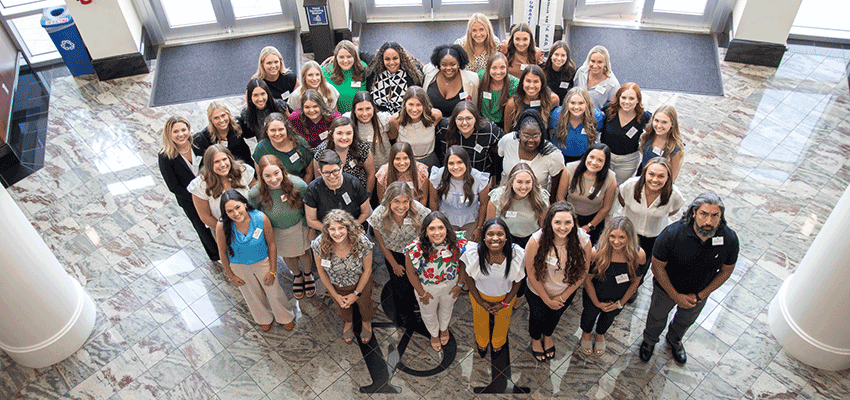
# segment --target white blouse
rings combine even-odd
[[[563,154],[556,149],[549,154],[545,156],[538,154],[531,160],[521,160],[519,154],[519,140],[513,132],[502,137],[498,144],[498,154],[503,157],[503,165],[502,182],[506,181],[510,172],[515,165],[522,161],[528,163],[542,188],[549,190],[551,186],[550,183],[550,177],[554,177],[563,170],[565,166]]]
[[[221,220],[220,200],[222,196],[214,197],[208,196],[206,192],[207,185],[201,174],[191,181],[187,188],[189,193],[209,202],[211,213],[217,220]],[[235,190],[247,198],[249,190],[249,186],[254,176],[254,168],[247,164],[244,164],[245,169],[243,172],[240,180],[244,188],[235,188]]]
[[[646,199],[644,190],[640,195],[640,202],[636,201],[634,197],[634,188],[641,177],[632,177],[624,182],[619,188],[620,193],[625,203],[621,214],[628,217],[634,225],[637,234],[646,237],[657,237],[669,223],[669,214],[678,211],[684,204],[684,200],[678,189],[674,185],[669,201],[665,206],[660,206],[661,198],[660,194],[648,208],[646,205]]]
[[[465,271],[475,282],[475,286],[481,294],[492,297],[500,297],[505,295],[511,291],[514,282],[521,282],[525,275],[524,256],[525,254],[524,249],[517,244],[513,244],[512,251],[512,260],[510,260],[510,271],[507,278],[505,276],[505,270],[508,259],[499,264],[488,264],[488,274],[485,275],[480,269],[478,247],[476,242],[467,243],[466,251],[461,255],[460,259],[465,265]]]
[[[378,118],[379,127],[381,128],[379,143],[375,146],[371,146],[371,150],[376,171],[382,166],[388,163],[390,149],[391,145],[387,133],[391,114],[387,112],[377,112],[375,116]],[[363,124],[356,119],[356,115],[353,116],[351,111],[341,114],[350,119],[356,123],[358,136],[363,141],[372,144],[375,132],[371,123]]]

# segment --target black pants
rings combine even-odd
[[[541,298],[529,290],[526,294],[529,307],[529,334],[533,340],[540,340],[542,336],[551,336],[558,324],[563,313],[569,306],[575,296],[575,292],[566,300],[563,307],[557,310],[553,310],[549,306],[545,304]]]
[[[617,309],[610,312],[604,312],[599,308],[594,305],[587,292],[583,292],[583,310],[581,316],[581,320],[580,324],[581,328],[584,333],[592,333],[594,325],[596,325],[596,333],[603,335],[605,334],[612,324],[615,318],[623,309]]]
[[[201,219],[191,200],[187,202],[183,200],[178,200],[178,204],[184,211],[184,212],[192,224],[199,237],[202,244],[210,260],[216,261],[220,259],[218,251],[217,243],[210,229],[206,227],[205,223]]]
[[[418,307],[417,299],[415,297],[413,288],[405,273],[400,277],[396,275],[388,260],[385,264],[389,274],[389,284],[392,289],[393,297],[393,302],[396,313],[396,323],[399,327],[404,325],[413,318],[416,318],[415,311]],[[404,266],[406,256],[402,253],[390,251],[396,263]]]
[[[594,246],[596,244],[605,226],[605,219],[596,226],[591,231],[587,232],[590,236],[591,242]],[[598,212],[591,215],[586,216],[578,215],[577,214],[578,224],[579,227],[584,226],[588,224],[595,218]]]
[[[522,237],[514,236],[512,233],[511,237],[513,243],[517,244],[524,249],[531,236]],[[516,295],[517,298],[522,297],[525,295],[527,288],[527,278],[524,277],[521,282],[521,284]]]

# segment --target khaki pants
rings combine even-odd
[[[269,325],[275,320],[283,325],[293,321],[295,317],[289,305],[288,300],[282,288],[276,280],[271,286],[265,286],[262,282],[269,269],[269,260],[266,258],[258,262],[250,265],[231,263],[231,268],[234,274],[246,283],[239,287],[255,322],[261,325]]]

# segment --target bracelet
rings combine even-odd
[[[619,299],[616,303],[616,304],[618,308],[618,309],[622,309],[624,307],[621,305],[621,301]]]
[[[699,301],[703,300],[698,293],[695,293],[695,298],[696,296],[697,301]]]
[[[276,277],[276,272],[269,271],[269,273],[270,273],[274,276]]]
[[[508,303],[504,300],[502,300],[501,303],[502,304],[504,308],[508,308],[509,307],[509,303]]]
[[[562,303],[566,301],[559,295],[558,298]]]

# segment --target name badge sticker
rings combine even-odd
[[[530,64],[521,64],[521,70],[525,70],[529,65]]]
[[[569,82],[567,81],[563,81],[559,83],[559,88],[568,89],[569,87]]]
[[[321,140],[325,140],[328,136],[328,131],[324,131],[320,133],[319,136]]]
[[[356,164],[354,160],[350,160],[352,161],[349,161],[349,165],[351,168],[355,168],[356,166]]]
[[[291,92],[289,91],[285,91],[287,92],[282,93],[281,98],[284,100],[288,100],[290,96],[291,98]]]
[[[531,101],[530,102],[530,107],[537,107],[541,106],[541,101],[539,100],[533,100]]]
[[[506,218],[516,218],[518,213],[515,211],[506,211]]]
[[[294,163],[300,159],[300,155],[296,152],[289,157],[289,161],[292,163]]]
[[[324,267],[331,267],[331,263],[330,260],[324,259],[322,259],[321,262],[321,266]]]
[[[488,100],[492,100],[492,93],[490,92],[482,92],[482,94],[483,98]]]
[[[546,263],[553,266],[557,266],[558,262],[557,258],[552,256],[547,256],[546,261]]]
[[[480,144],[476,143],[476,146],[475,144],[474,149],[476,153],[480,153],[484,148]]]
[[[617,284],[621,284],[629,281],[629,277],[628,274],[624,273],[625,274],[622,274],[615,276],[615,279]]]
[[[604,94],[605,92],[605,88],[602,86],[597,85],[595,88],[595,91],[601,94]]]
[[[633,138],[636,134],[637,133],[637,129],[635,127],[631,127],[626,133],[626,135],[629,139]]]
[[[467,92],[463,91],[459,93],[459,98],[462,100],[464,100],[468,98],[469,96]]]
[[[713,237],[712,240],[712,245],[715,246],[720,246],[724,244],[724,237],[720,236],[722,237]]]
[[[342,198],[347,206],[349,204],[351,203],[351,199],[348,193],[346,191],[344,194],[343,192]]]
[[[441,257],[447,258],[452,257],[452,254],[450,250],[446,249],[444,249],[441,253]]]
[[[260,228],[256,228],[252,236],[255,239],[259,239],[262,234],[263,234],[263,230]]]
[[[582,131],[581,129],[580,133],[582,136],[587,136],[587,134],[584,128],[582,128]]]
[[[287,202],[287,196],[285,195],[281,195],[281,197],[280,197],[282,202]]]
[[[362,82],[360,81],[352,81],[351,83],[351,87],[355,87],[357,88],[361,87]]]
[[[653,149],[653,153],[659,155],[659,156],[662,155],[662,149],[654,146]]]

